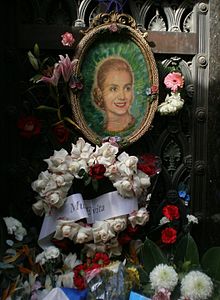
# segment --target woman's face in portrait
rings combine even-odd
[[[109,70],[103,83],[101,89],[102,93],[102,97],[104,104],[104,109],[106,113],[114,114],[119,115],[123,115],[127,113],[132,103],[133,99],[133,81],[130,72],[123,70]]]

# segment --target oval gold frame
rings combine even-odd
[[[145,133],[149,130],[158,106],[158,86],[159,88],[158,72],[155,59],[151,49],[146,39],[147,37],[147,33],[142,33],[137,27],[135,20],[130,15],[113,12],[109,14],[105,13],[97,15],[88,29],[83,32],[84,36],[77,46],[74,58],[79,60],[75,72],[73,76],[80,77],[81,73],[81,67],[88,51],[88,50],[97,40],[102,35],[104,31],[109,31],[110,26],[115,25],[120,30],[120,34],[124,35],[138,46],[142,53],[149,72],[151,86],[157,91],[145,96],[148,98],[149,103],[147,111],[140,126],[127,136],[122,138],[122,139],[119,143],[120,148],[126,146],[136,141]],[[101,144],[104,139],[89,127],[81,109],[80,102],[80,92],[71,92],[71,103],[73,116],[75,121],[86,138],[91,142],[95,144]]]

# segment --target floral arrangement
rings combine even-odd
[[[219,259],[220,247],[215,247],[208,250],[200,260],[196,244],[188,230],[176,244],[171,242],[169,250],[162,251],[160,246],[148,238],[144,241],[138,240],[130,242],[131,252],[127,254],[126,258],[111,256],[100,248],[95,249],[87,256],[88,252],[75,253],[63,238],[63,244],[49,246],[40,252],[34,244],[34,249],[29,233],[26,229],[22,241],[18,241],[13,229],[15,224],[21,224],[18,220],[11,218],[5,218],[5,222],[10,239],[8,243],[8,248],[0,265],[1,299],[52,299],[56,298],[65,299],[66,295],[72,299],[101,299],[137,299],[168,300],[194,300],[219,299],[220,290],[219,265],[215,265]],[[191,224],[199,222],[197,218],[191,215],[188,218],[187,229]],[[132,255],[133,251],[137,252],[136,256]]]
[[[183,106],[184,105],[184,101],[181,97],[180,91],[183,87],[184,83],[184,76],[179,72],[170,72],[164,79],[164,83],[166,87],[167,88],[171,90],[171,94],[167,94],[165,101],[161,103],[158,107],[158,112],[162,115],[173,115],[177,113]]]
[[[72,75],[79,61],[70,59],[68,54],[59,56],[59,60],[55,62],[49,58],[42,59],[36,44],[33,52],[28,53],[30,62],[38,74],[30,79],[35,88],[43,88],[44,103],[36,106],[36,111],[49,114],[47,122],[33,115],[23,116],[18,120],[18,128],[22,137],[26,139],[36,138],[42,131],[52,133],[55,138],[55,150],[43,160],[47,165],[46,170],[41,172],[31,185],[36,197],[32,207],[35,214],[44,218],[40,234],[33,234],[32,228],[25,229],[21,222],[12,217],[5,217],[6,250],[0,263],[0,295],[2,300],[24,299],[90,299],[136,300],[141,299],[164,300],[191,300],[220,299],[220,271],[219,267],[220,247],[211,248],[200,258],[198,248],[190,232],[192,225],[197,224],[199,219],[189,213],[190,194],[185,185],[180,186],[178,191],[170,191],[152,217],[149,206],[154,179],[160,174],[161,167],[159,157],[149,153],[136,156],[120,151],[117,136],[104,139],[102,145],[93,146],[81,137],[76,139],[72,132],[78,130],[77,125],[69,116],[69,87],[76,93],[83,88],[82,78],[77,78]],[[158,111],[161,115],[175,114],[181,109],[184,103],[180,93],[184,85],[184,76],[178,71],[172,71],[164,79],[164,84],[171,92],[159,106]],[[71,33],[67,32],[61,36],[61,43],[67,47],[72,46],[75,40]],[[102,217],[104,200],[109,203],[107,216]],[[153,95],[159,91],[153,86],[149,94]],[[106,184],[109,188],[103,193],[98,193]],[[118,30],[114,23],[110,29],[113,33]],[[66,147],[69,140],[74,140],[70,148]],[[41,239],[47,237],[46,244],[41,244]],[[47,227],[52,230],[47,232]],[[113,212],[113,207],[117,207]]]
[[[90,143],[85,142],[83,138],[79,138],[76,144],[72,144],[72,149],[70,155],[64,148],[58,151],[54,151],[54,155],[44,161],[48,163],[48,170],[41,172],[38,179],[32,183],[32,188],[39,194],[38,201],[33,206],[34,211],[41,216],[43,212],[49,213],[51,208],[55,207],[59,208],[63,205],[70,187],[74,178],[85,180],[87,185],[91,181],[103,179],[104,177],[109,178],[120,195],[125,198],[138,197],[150,186],[150,177],[145,173],[138,169],[138,158],[134,156],[129,156],[125,151],[116,157],[119,150],[117,146],[113,145],[109,142],[104,142],[102,146],[93,147]]]

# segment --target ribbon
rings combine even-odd
[[[58,219],[65,219],[70,220],[77,221],[84,218],[88,218],[88,215],[85,206],[84,201],[81,194],[77,193],[79,194],[74,194],[68,197],[65,203],[61,208],[57,209],[52,209],[50,214],[45,216],[41,229],[38,241],[38,243],[43,249],[51,245],[51,244],[50,240],[56,230],[56,223]]]
[[[107,3],[105,4],[109,3],[108,4],[106,11],[107,13],[110,12],[112,4],[113,5],[115,5],[115,9],[114,10],[119,13],[120,12],[124,11],[123,10],[124,5],[126,4],[127,0],[125,0],[122,4],[120,0],[108,0],[110,1],[104,0],[98,0],[99,3]]]
[[[132,213],[134,211],[138,210],[138,203],[137,198],[124,198],[119,195],[117,191],[106,193],[96,198],[89,200],[83,200],[82,195],[80,194],[74,194],[68,197],[62,208],[56,209],[51,210],[51,214],[45,216],[41,229],[38,241],[38,243],[43,249],[51,245],[50,240],[56,230],[56,224],[58,219],[70,220],[75,222],[82,219],[87,219],[87,224],[92,224],[96,221],[103,221],[107,219],[113,218]]]

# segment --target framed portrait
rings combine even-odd
[[[99,144],[110,137],[115,137],[121,147],[137,141],[141,136],[149,130],[157,108],[158,102],[158,74],[155,60],[151,49],[146,39],[146,33],[142,33],[137,27],[134,19],[130,15],[114,13],[97,15],[88,29],[84,32],[84,36],[78,44],[74,58],[78,61],[73,78],[80,78],[83,89],[76,91],[75,89],[71,94],[71,102],[74,121],[77,123],[86,138],[95,144]]]

